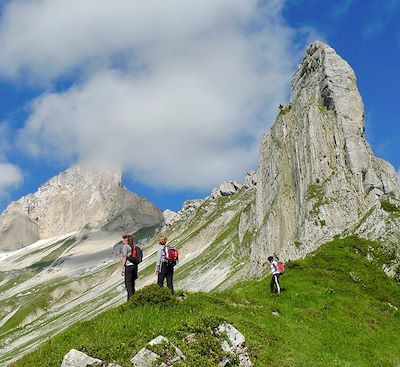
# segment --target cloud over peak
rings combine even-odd
[[[19,185],[22,181],[23,177],[21,172],[19,168],[9,163],[3,163],[5,162],[1,163],[0,164],[0,196],[3,196],[7,190],[11,188]]]
[[[242,179],[246,170],[256,166],[260,138],[272,122],[278,105],[286,100],[294,64],[308,39],[305,34],[300,45],[295,43],[295,31],[286,25],[281,15],[283,1],[206,0],[199,2],[182,0],[160,1],[136,0],[119,0],[113,3],[103,0],[23,0],[9,3],[4,9],[0,24],[0,74],[8,78],[38,80],[50,83],[68,77],[72,86],[65,90],[50,89],[32,101],[30,114],[19,134],[20,147],[32,156],[73,163],[80,161],[118,165],[142,183],[155,187],[182,188],[207,188],[225,179]]]

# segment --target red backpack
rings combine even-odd
[[[179,260],[179,254],[177,249],[166,245],[164,249],[165,255],[164,253],[164,258],[166,262],[174,266],[176,265],[176,264]]]
[[[135,245],[131,246],[132,250],[132,254],[127,259],[133,263],[135,264],[139,264],[143,259],[143,253],[141,248]]]
[[[278,269],[281,274],[285,273],[284,272],[284,265],[282,261],[279,261],[277,265],[278,265]]]

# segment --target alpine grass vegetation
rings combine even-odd
[[[155,337],[163,334],[187,356],[186,362],[180,362],[182,366],[215,366],[224,354],[220,347],[221,340],[212,336],[212,330],[224,321],[234,324],[246,337],[246,343],[254,366],[264,366],[278,363],[284,367],[313,366],[395,366],[400,360],[400,311],[400,300],[399,283],[385,275],[381,267],[390,260],[384,252],[380,243],[352,236],[344,238],[336,238],[301,260],[286,263],[286,271],[281,280],[283,291],[279,297],[271,297],[269,290],[269,276],[242,282],[222,292],[200,293],[178,292],[176,297],[167,290],[153,285],[140,289],[128,303],[107,311],[91,320],[77,323],[48,341],[35,351],[14,363],[12,367],[47,367],[60,365],[63,357],[72,347],[104,361],[117,363],[124,367],[131,366],[130,358]],[[187,339],[190,334],[195,334],[195,343],[188,343]]]

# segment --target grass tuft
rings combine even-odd
[[[394,204],[387,200],[382,200],[381,203],[381,208],[388,213],[389,213],[392,218],[396,218],[400,217],[400,207]]]

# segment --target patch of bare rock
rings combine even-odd
[[[163,336],[159,335],[146,344],[131,360],[132,367],[161,367],[174,366],[174,364],[182,365],[187,359],[183,352],[176,346]],[[214,329],[213,334],[216,337],[222,334],[224,337],[221,346],[224,356],[217,366],[223,367],[231,365],[232,361],[237,361],[237,365],[243,367],[252,367],[253,365],[247,352],[244,335],[237,330],[232,324],[224,323]],[[64,357],[61,367],[121,367],[113,363],[108,363],[96,358],[87,355],[75,349],[71,349]],[[184,339],[184,343],[189,345],[197,342],[196,334],[192,333]]]

